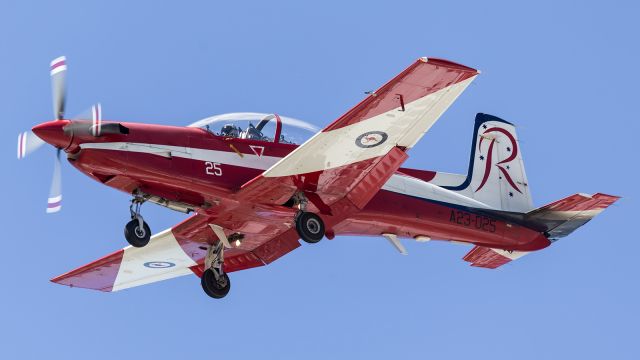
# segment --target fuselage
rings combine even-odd
[[[118,123],[127,129],[127,133],[111,133],[96,137],[88,133],[60,134],[53,128],[65,126],[59,121],[43,124],[33,129],[37,134],[67,152],[69,161],[77,169],[103,184],[130,194],[136,191],[162,199],[159,203],[193,210],[203,214],[216,215],[216,204],[234,202],[234,193],[244,184],[259,175],[299,146],[294,144],[215,135],[204,129],[193,127],[180,127],[134,123]],[[541,233],[495,215],[490,208],[472,199],[462,196],[400,171],[396,173],[362,210],[336,226],[332,231],[334,235],[370,235],[393,234],[408,238],[456,241],[509,250],[536,250],[549,246],[549,240]],[[254,211],[257,217],[262,216],[260,210],[250,204],[237,204],[239,211]]]

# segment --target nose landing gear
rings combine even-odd
[[[135,197],[131,202],[130,210],[131,216],[131,220],[126,225],[124,231],[124,236],[129,244],[134,247],[143,247],[148,244],[151,236],[151,230],[147,224],[140,213],[140,209],[145,200],[140,197]]]

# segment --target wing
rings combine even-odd
[[[322,214],[331,215],[344,206],[354,206],[361,209],[399,167],[406,158],[406,151],[414,145],[473,80],[478,74],[477,70],[443,60],[421,58],[349,111],[259,176],[243,186],[236,196],[241,200],[265,204],[283,204],[297,191],[303,191]],[[344,199],[348,199],[350,204],[340,203]]]
[[[107,291],[116,291],[195,273],[199,277],[203,270],[203,262],[209,245],[214,244],[218,239],[210,226],[213,220],[226,225],[226,220],[220,219],[214,220],[204,215],[195,215],[180,224],[154,235],[147,246],[141,248],[127,247],[55,278],[50,281],[64,285]],[[286,226],[279,228],[271,228],[261,223],[262,234],[247,233],[242,246],[225,251],[224,269],[228,272],[243,270],[268,264],[299,246],[297,233],[293,230],[288,230]],[[248,219],[241,225],[247,227],[256,226],[255,222]],[[226,234],[234,232],[225,228]],[[232,220],[237,223],[238,218]]]

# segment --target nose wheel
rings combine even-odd
[[[144,201],[139,198],[134,198],[130,207],[131,219],[125,226],[124,235],[129,244],[134,247],[144,247],[150,241],[151,231],[147,223],[144,221],[140,211],[141,206]]]

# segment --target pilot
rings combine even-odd
[[[263,140],[263,136],[262,133],[251,124],[250,125],[242,135],[242,138],[246,139],[259,140]]]
[[[239,137],[240,133],[239,128],[231,124],[227,124],[222,127],[220,134],[221,136],[228,137],[236,138]]]

